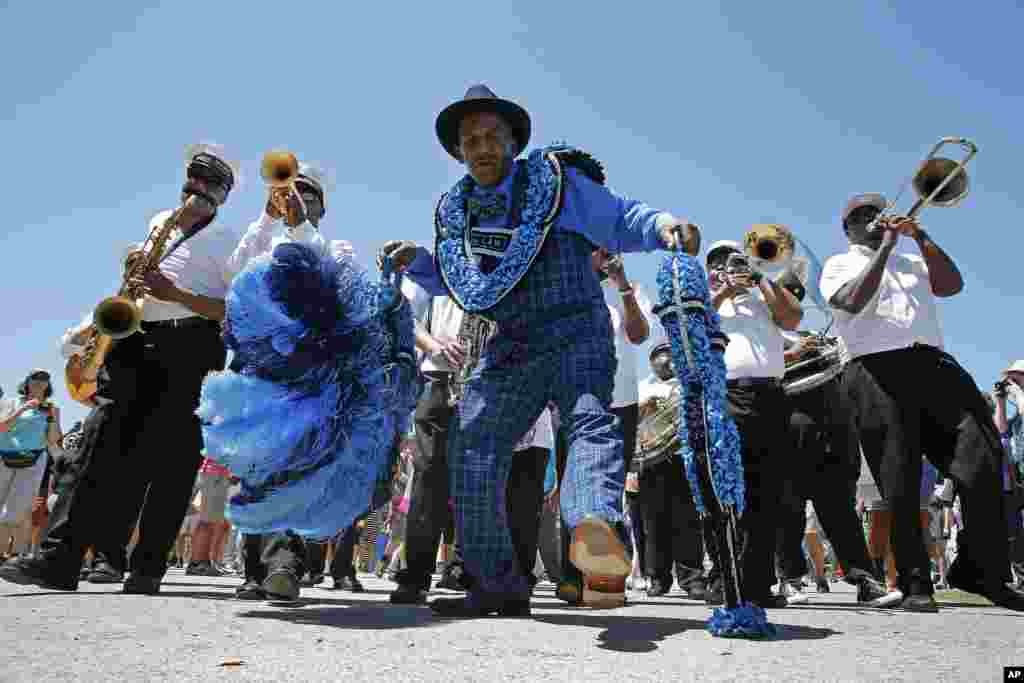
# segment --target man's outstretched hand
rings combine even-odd
[[[415,259],[416,255],[417,245],[411,241],[403,240],[393,240],[385,243],[379,251],[377,257],[377,265],[378,269],[382,268],[384,259],[390,257],[395,271],[401,272],[407,269]]]

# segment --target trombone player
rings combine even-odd
[[[141,308],[130,302],[119,303],[120,310],[133,313],[122,337],[114,341],[98,370],[95,407],[84,425],[82,446],[70,468],[57,482],[58,498],[38,556],[13,560],[0,567],[0,578],[16,583],[37,585],[76,591],[85,548],[93,545],[102,552],[94,571],[118,581],[125,569],[124,549],[138,520],[141,538],[132,555],[132,574],[124,583],[124,593],[158,594],[170,551],[187,510],[202,451],[200,424],[195,414],[202,382],[207,373],[223,367],[226,353],[219,333],[229,279],[224,268],[235,242],[230,232],[211,224],[234,185],[237,173],[217,145],[188,145],[185,156],[186,179],[182,188],[181,210],[160,212],[151,221],[146,253],[140,254],[138,244],[128,248],[122,293],[143,296]],[[66,333],[65,356],[89,353],[79,345],[90,333],[77,330]],[[103,323],[106,311],[100,305],[94,315],[97,331],[113,338],[113,328]],[[171,256],[167,246],[172,240],[180,246]],[[133,267],[141,257],[146,268]],[[180,243],[177,237],[191,237]]]
[[[923,452],[945,477],[953,478],[962,499],[965,527],[958,540],[959,553],[948,574],[950,586],[980,595],[1005,608],[1024,612],[1024,593],[1010,586],[1007,535],[990,531],[1005,528],[1001,495],[1002,444],[985,401],[969,373],[945,349],[935,299],[953,297],[963,290],[963,280],[953,260],[913,218],[915,211],[934,197],[937,206],[951,206],[967,193],[967,179],[960,166],[950,171],[950,161],[930,156],[913,181],[918,194],[929,197],[912,208],[909,216],[886,216],[887,202],[881,194],[858,194],[849,199],[840,216],[850,251],[830,257],[823,268],[820,291],[835,311],[836,334],[844,340],[850,359],[841,378],[840,394],[872,472],[894,512],[892,537],[903,609],[921,612],[937,612],[929,564],[918,515]],[[919,253],[901,253],[895,248],[910,239]],[[931,162],[940,164],[941,175],[931,174]],[[945,196],[938,194],[948,182]]]

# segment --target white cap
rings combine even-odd
[[[723,248],[727,248],[742,253],[742,247],[738,242],[730,240],[720,240],[711,244],[706,251],[705,260],[705,264],[707,264],[709,258],[713,252]]]

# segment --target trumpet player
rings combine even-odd
[[[229,259],[229,269],[234,274],[241,272],[252,259],[270,253],[277,243],[288,241],[308,244],[324,255],[332,254],[337,258],[354,258],[354,251],[350,242],[343,240],[328,241],[319,230],[327,211],[327,198],[323,170],[315,165],[300,162],[294,155],[285,151],[273,151],[264,156],[261,173],[269,185],[269,196],[260,217],[251,224]]]
[[[125,569],[124,549],[138,520],[141,538],[132,555],[132,573],[123,586],[126,593],[154,594],[159,591],[168,556],[189,505],[203,446],[196,410],[202,381],[210,371],[222,368],[226,353],[219,334],[228,282],[226,262],[236,241],[229,232],[211,223],[233,187],[236,173],[217,146],[191,144],[186,150],[186,174],[179,212],[163,211],[150,222],[150,236],[160,233],[166,242],[177,234],[193,236],[157,267],[158,252],[139,253],[139,245],[128,248],[125,260],[126,272],[142,280],[123,290],[145,293],[141,310],[141,331],[115,341],[97,375],[96,404],[84,426],[83,442],[77,457],[57,482],[58,497],[41,550],[34,558],[13,560],[0,567],[0,578],[17,583],[39,585],[62,590],[76,590],[84,553],[90,544],[103,551],[97,570],[117,581]],[[65,335],[64,355],[81,354],[88,331],[74,330]],[[145,273],[135,268],[141,257],[149,264]],[[148,250],[159,244],[147,237]]]
[[[881,215],[887,204],[882,194],[860,194],[849,199],[840,216],[850,251],[830,257],[823,268],[820,291],[835,310],[835,331],[844,340],[850,359],[843,373],[841,390],[869,466],[894,514],[892,540],[904,610],[937,612],[927,554],[919,521],[922,452],[944,476],[954,479],[961,498],[965,527],[958,539],[958,556],[947,574],[950,586],[985,596],[994,603],[1017,611],[1024,610],[1024,593],[1009,587],[1009,559],[1006,535],[991,530],[1005,528],[1001,495],[1003,454],[1000,439],[985,401],[969,373],[945,350],[935,299],[953,297],[963,290],[963,280],[954,262],[913,218]],[[917,248],[917,254],[897,252],[897,245],[910,239]]]
[[[309,245],[322,256],[331,255],[337,260],[354,258],[354,250],[350,242],[343,240],[328,241],[320,231],[320,226],[327,213],[327,197],[323,170],[315,165],[302,162],[291,152],[276,150],[266,153],[261,165],[261,175],[268,186],[268,197],[260,217],[251,224],[228,260],[228,269],[233,277],[244,270],[253,259],[270,254],[276,245],[285,242],[293,242]],[[244,534],[242,552],[245,578],[236,591],[236,597],[245,600],[260,600],[271,597],[289,600],[296,598],[300,590],[299,581],[305,572],[305,548],[302,539],[290,532],[268,535]],[[269,576],[275,576],[276,595],[269,596],[263,585]],[[241,359],[235,356],[231,370],[241,371]]]
[[[743,595],[762,608],[784,607],[787,599],[770,591],[774,580],[773,561],[778,508],[782,484],[780,472],[788,450],[788,402],[781,386],[785,368],[782,330],[795,330],[802,318],[802,307],[793,294],[752,268],[737,242],[720,241],[711,245],[706,256],[712,302],[721,317],[721,330],[730,338],[725,353],[729,410],[738,427],[742,443],[742,457],[746,488],[746,508],[740,523],[741,542],[738,558],[742,565]],[[718,599],[719,577],[713,574],[710,578],[713,601]],[[705,539],[711,539],[715,536],[707,532]]]

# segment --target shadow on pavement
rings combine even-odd
[[[705,631],[705,622],[691,619],[681,619],[661,617],[634,617],[626,615],[597,616],[593,615],[555,614],[535,617],[536,621],[557,625],[580,626],[603,629],[597,636],[601,649],[633,653],[650,652],[658,649],[657,643],[671,636],[690,630]],[[813,640],[822,639],[842,633],[831,629],[776,624],[777,632],[772,641]]]
[[[446,622],[433,616],[429,609],[422,607],[398,606],[387,603],[368,602],[363,600],[305,600],[296,606],[276,609],[255,609],[236,613],[237,618],[267,619],[305,625],[315,625],[351,629],[382,630],[436,626]],[[322,607],[314,606],[323,603]]]

